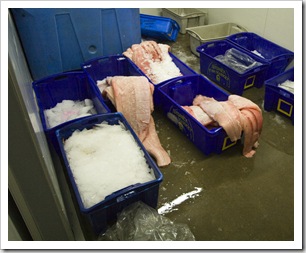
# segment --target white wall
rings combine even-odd
[[[145,14],[157,16],[162,16],[162,9],[160,8],[140,8],[140,13]]]
[[[237,23],[245,27],[248,31],[253,32],[265,38],[274,42],[279,45],[284,47],[294,52],[294,8],[286,9],[281,9],[277,8],[273,9],[263,8],[253,8],[249,9],[241,8],[226,9],[222,8],[218,9],[212,8],[214,9],[201,9],[208,11],[208,23],[210,24],[224,22],[232,22]]]
[[[198,10],[208,11],[208,24],[220,23],[223,22],[233,22],[245,27],[248,31],[253,32],[271,41],[292,51],[294,51],[294,9],[292,8],[244,8],[207,8]],[[161,16],[162,8],[141,8],[140,13],[159,16]]]

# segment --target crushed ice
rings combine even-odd
[[[173,211],[178,209],[174,209],[174,207],[180,204],[189,199],[194,198],[197,196],[199,196],[199,194],[202,190],[202,188],[196,187],[195,186],[195,190],[192,191],[187,193],[183,193],[183,194],[172,201],[168,203],[166,203],[161,207],[158,209],[158,213],[161,214],[165,214]]]
[[[180,70],[175,64],[172,60],[171,56],[169,55],[167,51],[168,49],[164,47],[163,48],[163,44],[159,44],[163,54],[163,60],[161,61],[154,61],[150,60],[150,76],[151,76],[154,83],[159,83],[161,82],[181,75]]]
[[[292,93],[293,95],[294,93],[294,82],[289,80],[286,80],[286,81],[279,84],[278,83],[278,87],[282,88]]]
[[[68,121],[78,118],[87,116],[92,115],[97,113],[93,105],[93,103],[91,99],[86,99],[82,101],[64,100],[61,102],[56,104],[56,106],[50,109],[48,109],[44,110],[44,111],[46,118],[47,123],[46,121],[48,127],[51,128]]]
[[[141,184],[155,179],[154,173],[147,163],[144,154],[129,131],[127,131],[123,125],[109,125],[106,123],[102,123],[91,129],[77,130],[64,142],[64,147],[71,169],[85,208],[89,208],[94,205],[102,201],[109,195],[130,185]]]

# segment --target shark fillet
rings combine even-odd
[[[212,98],[200,95],[199,95],[194,99],[193,104],[200,106],[205,113],[211,118],[218,122],[220,126],[222,126],[228,135],[232,142],[240,139],[242,127],[241,126],[240,112],[234,105],[234,104],[228,101],[224,102],[220,102]]]
[[[154,109],[153,98],[154,86],[143,76],[116,76],[107,78],[108,87],[104,89],[104,94],[112,101],[118,112],[122,113],[147,150],[156,160],[158,166],[165,166],[170,164],[171,160],[168,154],[164,149],[161,144],[155,129],[155,125],[153,117],[151,115]]]
[[[123,55],[130,59],[154,84],[156,84],[174,77],[181,76],[182,74],[179,69],[172,60],[171,56],[169,54],[170,46],[165,44],[157,43],[154,41],[144,41],[139,44],[134,44],[129,48],[123,52]]]
[[[202,95],[197,95],[193,101],[193,105],[189,106],[182,106],[190,115],[194,117],[203,125],[207,127],[216,123],[224,129],[231,140],[231,141],[235,141],[239,139],[244,135],[244,140],[243,155],[248,158],[253,157],[259,144],[258,140],[262,131],[263,121],[262,112],[258,105],[257,105],[248,99],[237,95],[230,95],[227,101],[218,101],[211,97],[207,97]],[[200,107],[202,111],[198,111]]]

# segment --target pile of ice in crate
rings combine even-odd
[[[78,118],[87,116],[92,115],[97,113],[94,107],[93,103],[91,99],[86,99],[82,101],[64,100],[59,103],[57,103],[55,107],[45,110],[44,111],[44,112],[46,116],[47,122],[50,128],[54,127],[68,121]]]
[[[115,192],[131,185],[140,184],[154,180],[155,176],[152,170],[146,162],[143,152],[129,131],[127,131],[123,125],[110,125],[105,122],[97,125],[94,128],[74,131],[72,135],[64,142],[64,147],[69,163],[71,169],[85,208],[89,208],[105,199],[105,197]]]

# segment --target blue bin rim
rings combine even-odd
[[[192,80],[198,79],[202,79],[206,82],[213,86],[219,91],[224,94],[228,96],[231,94],[223,90],[217,86],[212,83],[209,79],[204,76],[199,74],[194,74],[196,75],[190,75],[182,76],[167,80],[158,84],[159,93],[160,92],[161,92],[173,103],[179,107],[181,107],[181,105],[180,105],[169,96],[162,91],[160,89],[165,86],[169,85],[170,83],[174,83],[182,80],[183,81],[186,79],[194,79]],[[211,135],[215,135],[219,133],[219,132],[223,130],[223,127],[217,127],[213,130],[210,130],[208,129],[204,126],[197,120],[195,118],[191,117],[197,125],[201,126],[207,132]],[[188,113],[187,110],[186,113]]]
[[[273,80],[278,79],[278,78],[288,74],[289,73],[293,72],[294,74],[294,67],[293,67],[291,68],[290,68],[283,72],[277,75],[272,77],[269,79],[265,80],[265,85],[274,85],[272,84]]]
[[[161,183],[163,179],[163,175],[160,170],[139,139],[121,112],[115,112],[111,113],[100,114],[78,119],[56,130],[55,133],[58,144],[59,144],[60,152],[64,161],[67,166],[66,171],[73,176],[64,148],[62,144],[62,133],[70,130],[75,127],[75,130],[79,129],[78,130],[86,128],[86,125],[82,128],[78,127],[79,124],[90,122],[97,120],[100,122],[95,122],[95,124],[100,123],[111,117],[115,118],[116,117],[124,124],[133,136],[135,140],[142,150],[144,154],[148,160],[152,169],[156,171],[159,177],[155,179],[142,184],[137,184],[131,185],[112,193],[105,197],[105,199],[101,201],[89,208],[85,208],[77,186],[75,181],[70,176],[70,181],[74,190],[80,209],[82,213],[88,213],[96,210],[103,204],[105,208],[115,203],[112,199],[116,199],[124,194],[129,193],[126,191],[138,191],[141,185],[141,192],[145,188],[149,188],[153,186],[158,183]],[[93,126],[94,124],[90,125]]]
[[[32,82],[32,86],[33,88],[41,83],[43,83],[47,81],[63,77],[63,76],[82,75],[86,76],[86,73],[82,70],[78,70],[76,71],[71,71],[63,72],[59,73],[44,77],[40,79],[36,80]]]
[[[83,69],[87,67],[94,62],[104,59],[108,59],[115,58],[113,59],[117,58],[119,61],[122,57],[122,59],[128,59],[127,57],[122,54],[117,54],[113,55],[107,56],[102,56],[96,57],[87,61],[86,61],[81,64],[81,68]]]
[[[280,57],[286,56],[290,57],[294,57],[294,53],[288,49],[275,43],[253,32],[240,32],[242,33],[238,33],[227,36],[226,39],[237,45],[240,45],[234,41],[233,42],[233,38],[245,36],[253,36],[259,38],[268,42],[272,45],[276,47],[281,48],[284,52],[284,53],[274,57],[269,60],[275,60]],[[266,61],[270,59],[265,59]]]
[[[294,67],[291,68],[269,79],[265,80],[264,84],[266,88],[267,87],[278,91],[280,90],[285,91],[283,92],[288,93],[289,97],[292,99],[294,98],[294,94],[287,90],[282,88],[283,87],[278,87],[277,83],[275,81],[284,76],[293,74],[294,76]]]
[[[166,17],[152,15],[144,14],[140,14],[140,19],[144,18],[151,19],[156,19],[165,21],[169,22],[170,21],[179,31],[180,29],[180,25],[173,19]]]
[[[81,67],[86,74],[87,74],[91,81],[95,84],[96,82],[90,74],[89,75],[86,69],[91,67],[92,63],[94,63],[100,60],[107,59],[111,59],[111,58],[119,60],[126,60],[138,73],[139,71],[140,76],[144,76],[149,82],[153,84],[151,81],[139,67],[130,59],[124,55],[122,54],[115,54],[117,55],[103,56],[97,57],[87,61],[82,64]]]
[[[246,54],[262,64],[263,65],[257,66],[259,67],[252,68],[247,71],[246,71],[243,73],[241,73],[220,62],[222,64],[227,68],[232,71],[241,76],[254,72],[254,71],[257,72],[264,69],[266,69],[271,65],[267,61],[260,57],[256,55],[249,52],[249,51],[242,48],[238,46],[234,43],[231,41],[226,39],[224,40],[220,39],[222,40],[215,40],[204,43],[197,47],[196,49],[199,54],[204,54],[211,59],[215,60],[219,62],[218,60],[217,60],[213,57],[209,55],[202,51],[210,45],[215,43],[219,44],[223,43],[231,45],[234,48],[241,52]]]

